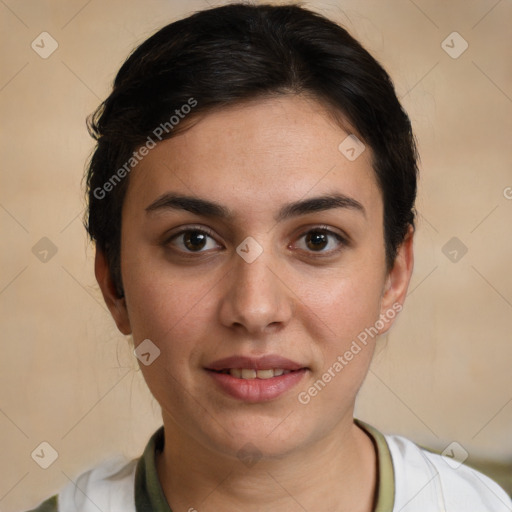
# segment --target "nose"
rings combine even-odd
[[[294,298],[293,293],[284,282],[283,276],[279,275],[279,266],[264,252],[254,261],[250,264],[235,253],[233,267],[226,277],[226,287],[221,301],[219,314],[221,323],[232,329],[237,329],[251,335],[260,335],[280,330],[289,323],[293,313]]]

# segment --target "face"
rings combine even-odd
[[[132,172],[123,208],[121,266],[125,298],[115,298],[104,258],[98,253],[96,271],[104,296],[121,331],[132,334],[136,346],[149,338],[149,359],[160,350],[159,356],[149,365],[140,365],[150,390],[161,405],[166,428],[218,452],[233,455],[249,441],[265,455],[281,455],[312,444],[351,423],[355,396],[366,374],[374,348],[376,331],[384,332],[391,326],[406,292],[412,266],[412,234],[400,249],[392,272],[386,273],[382,199],[371,164],[371,150],[367,147],[355,160],[347,158],[338,148],[347,135],[318,102],[298,95],[247,103],[204,115],[186,132],[158,144]]]

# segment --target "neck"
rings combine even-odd
[[[271,510],[275,512],[289,512],[309,510],[322,510],[332,512],[372,512],[377,480],[377,460],[374,446],[369,436],[353,423],[352,419],[331,433],[300,449],[283,456],[242,461],[235,457],[209,450],[178,428],[175,423],[164,415],[165,441],[164,451],[157,457],[157,468],[161,484],[167,500],[174,512],[211,512],[221,510],[225,512]]]

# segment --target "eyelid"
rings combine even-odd
[[[339,238],[345,243],[349,244],[351,240],[348,234],[347,234],[342,230],[337,230],[327,225],[313,225],[303,228],[302,232],[297,236],[301,237],[313,231],[322,231]]]

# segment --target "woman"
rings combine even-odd
[[[413,267],[414,203],[416,194],[417,156],[409,119],[401,107],[387,73],[343,28],[301,7],[234,4],[204,11],[167,26],[143,43],[120,68],[111,94],[92,119],[91,130],[98,142],[88,170],[89,202],[88,232],[96,244],[96,276],[105,300],[121,333],[132,335],[144,378],[162,409],[163,427],[152,437],[142,457],[132,462],[103,464],[85,474],[36,510],[175,511],[397,511],[511,511],[511,501],[493,481],[463,465],[454,470],[441,456],[428,453],[402,437],[387,436],[353,418],[355,398],[368,370],[377,337],[389,329],[403,306]]]

